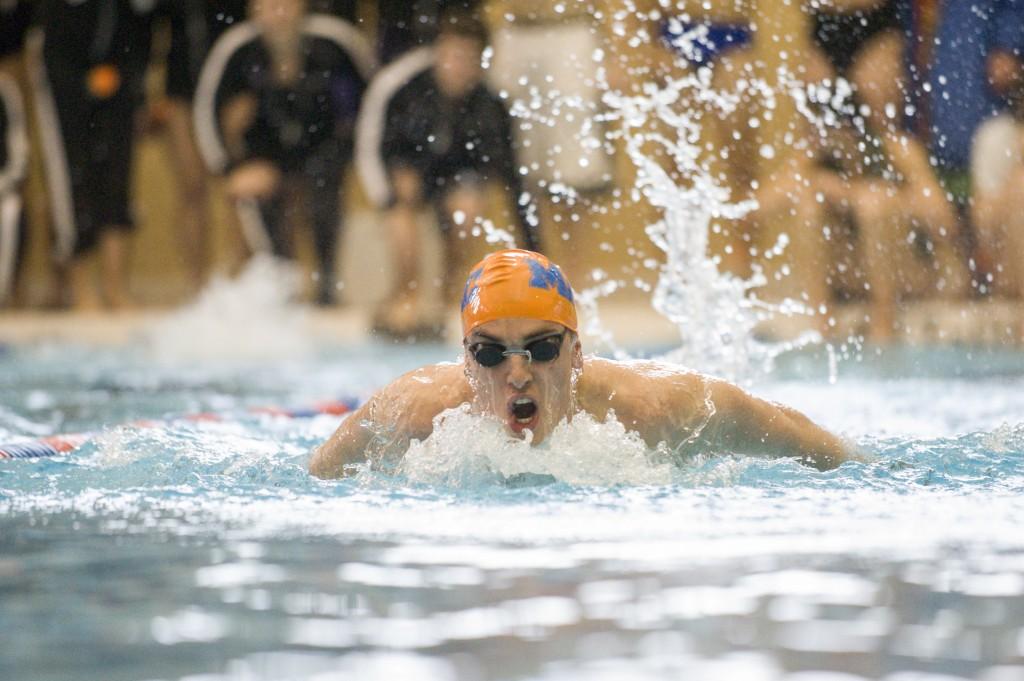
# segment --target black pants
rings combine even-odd
[[[318,281],[316,300],[318,304],[331,304],[335,297],[335,274],[337,245],[341,234],[340,191],[343,175],[342,161],[334,154],[318,154],[306,160],[301,168],[284,172],[281,190],[271,198],[259,202],[260,213],[274,254],[280,257],[292,259],[295,255],[287,195],[294,189],[305,197],[312,230],[317,261]]]
[[[59,63],[47,63],[47,70],[63,140],[75,223],[74,255],[79,256],[94,250],[104,231],[110,229],[130,230],[134,228],[129,195],[134,145],[136,100],[132,95],[130,82],[108,101],[98,101],[83,93],[82,83],[87,76],[84,70],[73,70]],[[51,187],[51,191],[62,191],[61,187]]]

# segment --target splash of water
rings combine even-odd
[[[159,321],[147,331],[144,338],[145,344],[157,360],[167,362],[202,359],[223,360],[251,360],[308,356],[313,350],[304,310],[293,303],[299,292],[300,277],[294,266],[269,256],[256,255],[252,258],[242,272],[234,279],[214,278],[196,300]]]
[[[708,232],[713,219],[738,220],[758,207],[754,200],[732,201],[728,189],[718,184],[707,165],[707,154],[702,146],[699,110],[732,114],[745,94],[757,97],[766,110],[776,110],[779,96],[790,96],[799,112],[823,135],[838,124],[832,112],[842,110],[851,92],[845,81],[810,87],[784,67],[779,70],[777,88],[761,78],[743,78],[736,92],[718,92],[711,85],[711,69],[704,68],[662,84],[647,82],[641,94],[625,95],[610,88],[604,67],[598,66],[594,79],[603,95],[600,104],[562,96],[557,92],[533,87],[530,101],[512,101],[511,113],[536,125],[550,125],[553,117],[572,115],[580,124],[578,135],[583,144],[598,144],[612,154],[614,140],[619,140],[637,171],[636,183],[630,192],[634,201],[645,200],[661,213],[661,219],[645,228],[652,244],[664,253],[664,261],[643,263],[659,273],[651,298],[651,306],[678,327],[681,345],[663,359],[693,367],[742,383],[770,369],[775,358],[785,350],[821,340],[817,332],[809,332],[788,343],[768,343],[755,340],[756,325],[774,316],[810,315],[814,312],[797,300],[768,303],[756,295],[768,279],[757,265],[748,279],[721,272],[708,253]],[[645,289],[646,283],[622,281],[596,269],[591,276],[594,285],[579,292],[578,298],[590,321],[586,329],[619,357],[627,356],[599,322],[599,301],[627,285]],[[571,206],[588,201],[563,183],[540,184],[556,201]],[[699,26],[675,39],[675,47],[686,53],[702,38]],[[783,233],[776,244],[766,252],[770,256],[782,255],[789,238]],[[606,54],[598,49],[592,59],[599,65],[605,61]],[[760,155],[773,158],[775,149],[764,144]],[[594,132],[606,129],[603,141]],[[815,105],[830,104],[822,110]]]
[[[627,432],[624,426],[612,417],[602,424],[586,413],[577,414],[571,422],[562,421],[542,444],[534,446],[527,441],[509,437],[501,423],[495,419],[470,413],[468,404],[443,412],[436,418],[433,432],[426,440],[412,442],[400,466],[400,472],[408,481],[463,488],[503,482],[526,476],[539,476],[574,485],[665,484],[672,482],[675,468],[665,451],[649,449],[635,432]]]

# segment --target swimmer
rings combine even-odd
[[[653,449],[663,444],[674,450],[794,457],[821,470],[833,468],[851,458],[842,442],[795,410],[754,397],[733,384],[667,364],[650,361],[617,361],[583,355],[573,294],[559,268],[542,255],[530,251],[512,249],[491,253],[472,269],[465,286],[461,310],[464,352],[462,362],[434,364],[405,374],[377,393],[343,422],[335,433],[313,453],[309,472],[321,478],[340,477],[355,471],[355,464],[403,455],[412,439],[425,440],[433,431],[435,416],[466,403],[472,412],[501,420],[511,438],[528,438],[533,446],[542,443],[561,422],[585,411],[599,421],[615,418]]]

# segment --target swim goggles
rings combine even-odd
[[[524,356],[529,364],[533,361],[544,362],[551,362],[559,357],[560,351],[566,332],[563,332],[534,340],[519,348],[486,342],[474,343],[467,346],[477,363],[484,367],[491,368],[499,365],[508,357],[515,355]]]

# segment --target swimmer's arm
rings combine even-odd
[[[369,452],[371,460],[389,454],[404,454],[412,438],[423,440],[431,434],[434,416],[469,399],[459,388],[464,382],[461,365],[442,364],[422,368],[405,374],[380,391],[342,422],[334,434],[314,452],[309,465],[310,473],[320,478],[339,478],[354,472],[354,465],[365,462]]]
[[[367,420],[374,400],[379,398],[375,397],[344,419],[333,435],[315,450],[309,464],[309,473],[322,479],[339,478],[350,473],[345,467],[366,461],[366,451],[373,439],[374,432]]]
[[[734,385],[721,381],[714,381],[708,386],[715,411],[705,431],[715,447],[740,454],[796,457],[803,463],[811,465],[820,470],[832,469],[853,458],[847,447],[837,436],[820,427],[803,414],[793,408],[767,401],[753,396]]]

